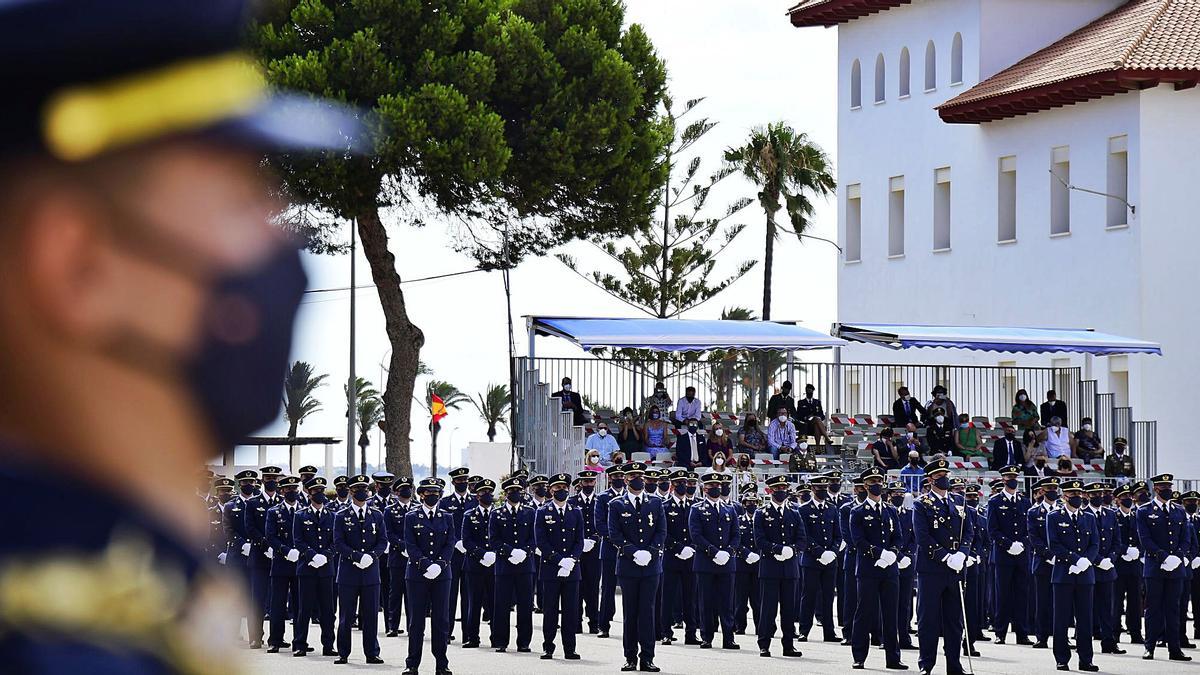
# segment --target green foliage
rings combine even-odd
[[[497,426],[508,426],[507,420],[511,407],[511,399],[507,384],[489,384],[486,392],[477,394],[475,399],[470,399],[482,419],[487,425],[487,434],[489,442],[493,442],[497,432]]]
[[[285,416],[289,423],[288,438],[296,437],[298,427],[308,416],[322,409],[321,402],[312,395],[314,391],[325,384],[327,373],[315,376],[312,364],[297,361],[293,363],[285,380],[284,397],[284,408]]]

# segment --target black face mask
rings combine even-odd
[[[772,500],[778,503],[782,503],[787,500],[788,496],[789,496],[786,490],[776,490],[771,493]]]
[[[1140,492],[1136,498],[1138,503],[1143,505],[1149,503],[1151,500],[1150,496],[1148,492]]]
[[[903,506],[904,502],[904,496],[893,496],[890,501],[894,506],[898,508]]]
[[[548,492],[546,486],[539,485],[534,488],[534,493],[536,497],[544,499],[547,495]]]
[[[819,500],[825,500],[828,495],[828,490],[824,488],[814,488],[813,493],[814,497]]]
[[[353,498],[357,501],[366,501],[369,499],[370,495],[368,490],[364,488],[365,489],[358,489],[353,491]]]
[[[625,481],[620,478],[614,478],[610,480],[610,484],[613,489],[623,489],[625,486]]]
[[[584,485],[580,487],[580,492],[585,495],[589,496],[593,494],[595,489],[594,485]]]
[[[751,502],[744,504],[744,508],[747,513],[753,513],[756,511],[757,505]]]
[[[327,502],[327,498],[324,492],[315,492],[310,495],[310,501],[316,504],[323,504]]]
[[[406,499],[410,499],[412,496],[413,490],[411,486],[402,486],[396,490],[396,494],[401,498]]]
[[[1133,500],[1127,497],[1120,500],[1120,506],[1126,509],[1130,509],[1133,505]]]
[[[1045,492],[1045,500],[1050,503],[1056,502],[1058,500],[1059,496],[1058,492]]]
[[[657,491],[657,482],[647,481],[645,484],[645,489],[650,492],[653,492]]]
[[[1074,508],[1078,508],[1082,505],[1083,499],[1081,496],[1072,496],[1067,498],[1067,503],[1070,507]]]
[[[380,485],[377,489],[377,493],[379,497],[384,498],[388,497],[392,492],[391,486],[385,485]]]
[[[1009,479],[1005,481],[1005,487],[1015,490],[1018,486],[1018,479]]]
[[[429,507],[433,507],[437,505],[440,500],[440,495],[433,493],[428,493],[423,496],[423,503]]]
[[[569,495],[568,491],[564,489],[560,489],[554,491],[552,496],[555,501],[562,502],[566,501]]]
[[[679,496],[684,496],[688,493],[688,488],[686,484],[674,484],[673,489],[674,493]]]
[[[465,494],[468,488],[468,485],[466,481],[454,481],[453,484],[455,492],[459,494]]]
[[[866,487],[868,492],[871,496],[878,496],[882,495],[883,490],[883,486],[879,484],[872,484]]]
[[[345,487],[339,487],[335,490],[337,495],[340,499],[344,500],[348,497],[349,493],[349,489]]]
[[[491,492],[484,492],[478,495],[478,499],[479,503],[485,506],[489,506],[493,504],[494,500],[494,494]]]
[[[645,482],[643,478],[633,478],[628,481],[629,487],[635,491],[640,491],[644,490],[645,486]]]
[[[1100,508],[1103,504],[1103,498],[1098,496],[1094,497],[1089,497],[1089,504],[1094,508]]]
[[[1173,495],[1173,490],[1169,488],[1164,489],[1160,489],[1156,491],[1159,498],[1164,501],[1170,501]]]
[[[731,493],[731,486],[727,485],[722,485],[721,490],[721,495],[728,497]]]
[[[977,499],[967,499],[964,503],[968,506],[974,507],[978,506],[979,500]]]
[[[687,489],[687,492],[688,496],[695,496],[695,495],[697,491],[697,486],[693,485],[689,485]]]
[[[507,501],[514,504],[519,504],[522,500],[522,496],[520,490],[513,490],[506,493],[506,497]]]
[[[223,492],[218,493],[217,498],[220,503],[224,504],[231,500],[233,496],[232,492],[227,492],[223,491]]]
[[[746,423],[746,427],[750,429],[754,429],[757,425],[757,421],[752,419],[753,420],[748,420]]]
[[[255,486],[252,484],[242,484],[239,486],[239,490],[242,495],[248,497],[253,495],[255,491]]]
[[[1184,504],[1185,511],[1189,514],[1195,514],[1197,511],[1197,503]]]
[[[711,498],[717,498],[721,496],[722,491],[720,486],[713,486],[711,487],[707,487],[705,490],[706,495]]]
[[[289,503],[293,503],[297,501],[299,497],[299,494],[297,490],[285,490],[283,493],[283,497],[285,501]]]
[[[275,492],[278,486],[278,480],[264,480],[263,485],[264,490],[268,492]]]

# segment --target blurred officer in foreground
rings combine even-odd
[[[1058,670],[1069,670],[1070,646],[1068,639],[1068,627],[1074,625],[1080,670],[1090,672],[1100,670],[1092,661],[1093,598],[1095,581],[1094,560],[1098,559],[1100,548],[1099,533],[1095,517],[1089,510],[1083,508],[1083,482],[1077,479],[1069,479],[1061,485],[1064,501],[1063,505],[1048,514],[1046,526],[1049,550],[1055,561],[1051,582],[1054,596],[1053,652]]]
[[[936,663],[939,637],[943,643],[948,675],[962,675],[964,671],[960,661],[964,627],[961,583],[973,533],[964,507],[956,503],[950,493],[949,466],[947,460],[933,460],[924,467],[930,482],[930,491],[914,502],[914,534],[917,556],[919,667],[925,675],[931,673]]]
[[[583,546],[583,519],[579,510],[568,504],[570,474],[560,473],[549,477],[548,485],[551,498],[537,511],[535,523],[535,541],[537,549],[541,551],[540,584],[542,588],[543,610],[543,660],[552,659],[555,649],[555,637],[561,627],[564,655],[567,660],[580,660],[575,649],[579,607],[580,560]]]
[[[207,534],[206,514],[193,495],[197,468],[277,416],[295,313],[306,282],[297,253],[271,222],[278,209],[261,168],[261,152],[269,149],[347,148],[353,120],[310,100],[273,96],[250,56],[238,48],[248,10],[246,2],[28,0],[0,3],[0,60],[11,65],[0,113],[0,282],[0,474],[5,486],[0,508],[14,517],[0,540],[0,598],[74,594],[67,612],[61,603],[0,604],[0,650],[6,672],[78,672],[81,663],[94,672],[227,672],[226,645],[213,642],[215,633],[192,624],[230,611],[234,592],[199,564]],[[112,621],[116,606],[134,620]]]
[[[1189,543],[1184,530],[1189,527],[1186,513],[1180,506],[1171,503],[1173,474],[1161,474],[1149,480],[1155,492],[1153,500],[1137,509],[1136,522],[1144,560],[1143,576],[1145,583],[1145,650],[1142,659],[1153,660],[1156,643],[1166,639],[1170,660],[1190,661],[1191,657],[1182,653],[1180,642],[1180,598],[1183,591],[1185,546]]]
[[[451,675],[448,665],[447,649],[450,631],[450,598],[453,556],[457,539],[452,516],[442,510],[439,504],[442,498],[442,482],[436,478],[426,478],[419,483],[417,493],[421,503],[406,514],[404,521],[404,548],[408,562],[405,574],[410,612],[410,618],[405,675],[417,675],[422,656],[426,616],[430,617],[430,648],[434,657],[437,675]]]

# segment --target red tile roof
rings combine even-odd
[[[828,27],[847,22],[864,16],[910,3],[912,0],[802,0],[788,11],[791,22],[795,27],[822,26]]]
[[[1131,0],[1129,2],[951,99],[937,108],[942,120],[951,123],[978,123],[1011,117],[1165,83],[1174,83],[1178,89],[1195,86],[1200,78],[1200,0]]]

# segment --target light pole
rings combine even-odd
[[[447,456],[448,460],[452,455],[452,452],[454,448],[453,442],[454,432],[459,429],[458,425],[450,429],[450,433],[448,439],[447,449],[448,449]],[[461,463],[461,456],[460,458],[460,465]]]
[[[355,281],[357,237],[356,232],[356,218],[351,221],[350,272],[350,307],[349,330],[349,374],[347,386],[347,433],[346,437],[347,475],[355,475],[354,467],[356,440],[356,392],[355,351],[355,320],[356,304]]]

